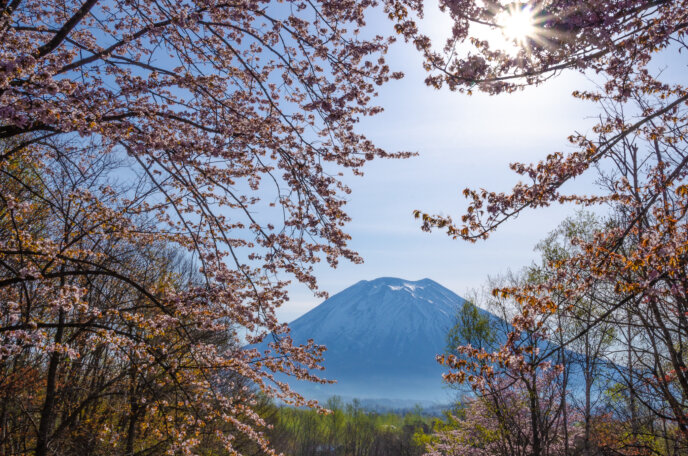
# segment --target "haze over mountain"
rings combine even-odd
[[[324,378],[338,380],[336,385],[317,385],[306,382],[290,381],[291,386],[311,398],[324,399],[335,394],[347,398],[376,399],[411,402],[449,402],[452,393],[441,383],[444,368],[435,361],[435,355],[444,352],[447,332],[453,324],[457,307],[464,302],[463,298],[430,279],[412,281],[395,278],[379,278],[371,281],[361,281],[335,295],[290,324],[294,340],[301,343],[312,337],[317,343],[326,345]],[[498,318],[486,312],[492,318]]]

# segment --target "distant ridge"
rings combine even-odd
[[[322,400],[334,395],[350,398],[392,400],[407,403],[449,403],[451,394],[442,383],[443,368],[435,360],[435,356],[444,352],[446,332],[453,326],[456,309],[466,300],[429,278],[413,281],[388,277],[367,281],[361,281],[333,296],[312,310],[290,323],[293,339],[301,343],[311,338],[327,347],[323,377],[338,380],[336,385],[320,385],[290,380],[290,386],[308,397]],[[498,318],[484,311],[491,318]]]

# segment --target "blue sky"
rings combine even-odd
[[[431,278],[461,295],[485,282],[488,276],[519,269],[535,259],[534,245],[573,211],[573,207],[554,207],[527,213],[505,226],[488,240],[474,244],[452,240],[442,233],[423,233],[412,216],[412,210],[460,215],[466,203],[459,191],[466,187],[483,187],[492,190],[507,190],[519,180],[507,166],[514,161],[535,161],[554,151],[572,150],[566,138],[575,131],[585,132],[591,127],[596,108],[593,104],[574,99],[570,94],[573,90],[591,86],[591,81],[581,74],[567,73],[543,85],[514,94],[492,97],[481,94],[470,96],[427,88],[423,82],[426,73],[422,68],[420,55],[409,45],[397,42],[388,57],[389,66],[406,74],[404,80],[391,82],[381,89],[378,103],[386,109],[382,114],[362,121],[359,130],[388,151],[407,150],[417,152],[420,156],[405,160],[378,160],[367,166],[363,177],[347,177],[346,182],[352,189],[347,207],[352,220],[347,229],[353,238],[351,244],[364,258],[365,264],[357,265],[342,262],[337,269],[319,268],[317,272],[321,288],[333,294],[359,281],[391,276],[414,280]],[[291,300],[278,313],[283,320],[291,321],[321,302],[302,286],[292,286]],[[441,38],[449,29],[449,23],[433,8],[429,8],[422,26],[436,38]],[[571,184],[579,189],[591,187],[592,182],[580,180]],[[377,20],[369,26],[392,29],[389,23]]]

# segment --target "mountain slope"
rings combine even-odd
[[[324,377],[338,380],[337,385],[315,385],[304,382],[289,382],[296,390],[310,397],[323,399],[334,394],[365,399],[390,399],[406,401],[423,401],[448,402],[451,393],[442,385],[443,368],[436,363],[435,356],[445,350],[445,335],[453,323],[456,308],[465,301],[453,292],[429,279],[411,281],[394,278],[380,278],[370,281],[362,281],[335,295],[290,324],[294,340],[301,343],[312,337],[317,343],[326,345]]]
[[[338,380],[334,385],[322,385],[301,381],[285,376],[278,377],[308,398],[324,400],[335,394],[348,399],[356,398],[363,399],[364,403],[400,407],[411,406],[416,403],[448,403],[454,398],[452,392],[442,383],[442,375],[447,369],[435,361],[436,355],[445,352],[446,334],[455,322],[456,311],[466,300],[430,279],[411,281],[394,278],[380,278],[370,281],[361,281],[337,294],[289,324],[295,342],[304,343],[309,339],[326,346],[324,372],[316,372],[323,378]],[[580,369],[574,367],[569,376],[569,388],[575,395],[581,395],[584,382]],[[478,309],[496,328],[508,326],[503,320],[487,311]],[[611,378],[616,370],[611,366],[602,368],[601,376]],[[565,349],[568,358],[580,357],[578,353]],[[549,351],[553,346],[544,341],[541,350]]]

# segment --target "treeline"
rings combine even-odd
[[[421,456],[424,452],[423,440],[418,437],[429,433],[436,418],[426,415],[419,409],[404,413],[387,412],[383,413],[365,410],[357,400],[345,404],[341,399],[334,397],[325,404],[330,413],[324,414],[312,409],[302,409],[290,407],[274,407],[266,414],[273,427],[269,434],[272,445],[277,451],[289,456],[319,456],[323,455],[342,456]]]

